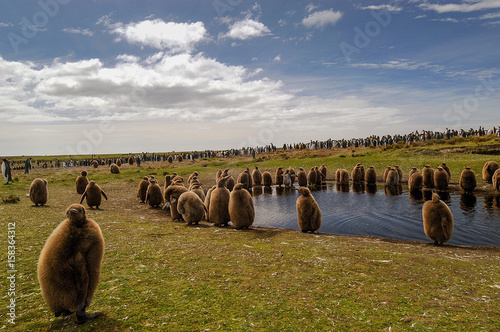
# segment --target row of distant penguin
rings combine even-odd
[[[101,230],[96,222],[87,218],[85,208],[80,204],[71,204],[66,211],[67,218],[52,233],[47,240],[41,252],[38,263],[38,276],[44,300],[57,317],[61,315],[69,315],[76,312],[77,323],[82,324],[99,316],[100,313],[87,314],[86,309],[90,304],[99,281],[104,248],[104,241]],[[196,171],[187,180],[188,187],[183,186],[184,179],[176,174],[166,175],[163,195],[156,179],[146,177],[140,182],[137,195],[144,202],[152,206],[160,206],[165,201],[164,209],[169,208],[173,219],[183,219],[190,224],[196,224],[206,216],[207,220],[217,225],[228,225],[230,220],[236,228],[247,228],[252,225],[255,214],[251,194],[245,189],[250,187],[250,177],[254,184],[269,184],[269,172],[260,175],[257,166],[251,176],[248,168],[239,175],[236,184],[229,190],[231,177],[227,170],[217,172],[216,176],[217,184],[204,193],[198,180]],[[434,193],[431,200],[426,202],[422,209],[424,233],[437,244],[442,244],[451,238],[453,230],[453,216],[447,205]],[[301,195],[297,200],[297,214],[300,229],[304,232],[320,230],[321,222],[321,210],[308,188],[301,185],[298,190]],[[82,195],[80,203],[85,199],[90,207],[100,208],[101,196],[108,198],[103,190],[93,181],[88,181],[86,171],[82,171],[81,175],[76,179],[76,191]],[[47,181],[43,179],[35,179],[30,186],[30,196],[35,205],[46,203],[48,195]],[[494,184],[498,190],[500,170],[496,162],[487,162],[483,170],[483,179]],[[324,165],[318,169],[314,166],[306,177],[308,183],[316,185],[326,178],[326,169]],[[277,169],[277,185],[293,185],[294,172],[290,169],[283,171],[281,167]],[[397,184],[401,178],[400,171],[396,167],[385,170],[384,181]],[[460,181],[463,189],[466,182],[475,182],[475,176],[467,167],[462,173]],[[371,166],[363,176],[366,182],[377,179]],[[353,180],[361,178],[363,167],[357,164],[352,173]],[[345,178],[345,170],[337,171],[336,177]],[[410,180],[418,174],[418,170],[412,169]],[[438,169],[442,168],[446,173],[449,182],[450,174],[442,164]],[[303,177],[303,169],[299,169],[297,177]],[[421,174],[422,182],[425,186],[425,175]],[[434,172],[433,180],[438,183]]]

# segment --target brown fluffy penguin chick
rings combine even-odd
[[[321,211],[317,203],[314,198],[311,194],[310,190],[306,187],[301,187],[298,189],[301,196],[297,199],[296,204],[298,219],[298,225],[302,232],[314,232],[320,229],[322,220]]]
[[[240,173],[237,179],[237,183],[241,183],[243,184],[245,189],[251,189],[248,187],[249,179],[248,181],[249,176],[247,172],[245,171],[244,171]],[[216,181],[218,181],[222,178],[220,178]]]
[[[97,168],[99,165],[98,161],[97,160],[93,160],[92,162],[93,168]]]
[[[443,163],[440,165],[448,174],[450,181],[451,179],[451,173],[450,169],[445,162],[441,162]]]
[[[297,178],[299,187],[306,187],[307,185],[307,174],[303,168],[304,167],[299,167],[299,171],[297,173]]]
[[[214,185],[208,190],[206,194],[204,203],[206,208],[206,211],[209,211],[211,197],[211,193],[218,187]],[[207,215],[207,221],[209,221],[209,217],[207,212],[206,217]]]
[[[424,187],[431,188],[435,187],[434,186],[434,171],[432,167],[428,165],[425,165],[422,171],[422,173],[424,181]]]
[[[500,191],[500,169],[497,169],[493,175],[492,180],[493,187],[498,191]]]
[[[198,195],[203,202],[204,202],[206,197],[203,189],[200,184],[193,184],[189,189],[189,191],[191,191]]]
[[[258,166],[255,166],[255,168],[252,172],[252,176],[253,184],[257,186],[263,185],[262,184],[262,175],[261,171],[258,168]]]
[[[415,172],[413,172],[409,179],[408,185],[409,189],[410,192],[414,192],[422,189],[423,187],[423,177],[421,173],[417,171]]]
[[[150,178],[148,187],[146,192],[146,196],[145,203],[150,205],[151,207],[156,208],[161,206],[163,202],[163,197],[161,189],[156,179],[151,179]]]
[[[412,174],[416,172],[420,172],[420,170],[416,167],[412,167],[412,168],[409,173],[408,177],[410,178]]]
[[[323,173],[321,173],[318,167],[314,167],[316,174],[316,185],[318,189],[322,187],[323,185],[324,177]]]
[[[191,182],[193,181],[193,178],[198,178],[199,174],[196,170],[195,172],[194,172],[191,174],[190,175],[188,178],[187,183],[188,186],[191,186]]]
[[[232,191],[235,185],[235,181],[233,177],[229,175],[225,185],[228,190],[231,191]]]
[[[399,183],[399,175],[396,169],[392,168],[391,168],[387,175],[386,180],[385,182],[386,186],[393,187],[397,186]]]
[[[492,183],[492,179],[494,174],[499,167],[498,163],[497,163],[494,161],[489,161],[484,164],[482,172],[482,178],[488,183]]]
[[[439,190],[444,190],[448,188],[449,182],[449,176],[445,169],[443,169],[440,165],[437,170],[434,173],[434,183],[435,187]]]
[[[229,203],[230,193],[228,189],[224,186],[227,178],[220,178],[217,183],[217,188],[212,191],[210,201],[209,210],[209,220],[218,226],[225,226],[229,224],[230,219],[228,207]]]
[[[204,217],[206,212],[206,208],[203,201],[201,199],[197,194],[191,191],[187,191],[180,195],[177,203],[177,210],[182,216],[183,220],[187,222],[188,225],[195,224],[197,225]]]
[[[59,224],[48,238],[40,254],[38,262],[38,278],[41,288],[42,297],[56,317],[76,312],[77,322],[81,324],[97,317],[99,313],[88,315],[85,310],[90,304],[100,279],[101,264],[104,251],[104,240],[100,229],[97,223],[91,219],[87,219],[85,209],[81,204],[71,204],[65,212],[68,219]]]
[[[319,169],[319,170],[322,174],[323,175],[323,179],[326,180],[327,176],[327,169],[325,165],[323,164],[322,164]]]
[[[280,186],[283,185],[283,169],[281,166],[277,168],[276,173],[275,182],[276,180],[276,185]]]
[[[371,166],[366,170],[365,177],[365,182],[368,184],[376,184],[376,179],[377,181],[375,167]]]
[[[466,167],[462,172],[460,178],[460,185],[462,189],[466,192],[471,192],[476,188],[477,184],[475,173],[470,167]]]
[[[385,183],[388,174],[392,167],[391,166],[387,166],[385,170],[384,169],[383,180]]]
[[[89,182],[88,178],[87,177],[87,171],[81,171],[81,175],[76,178],[75,182],[76,188],[76,192],[81,195],[85,192],[85,189]]]
[[[440,245],[448,241],[452,237],[454,221],[453,216],[448,206],[442,201],[440,199],[438,194],[434,193],[432,195],[432,200],[425,202],[422,209],[424,231],[427,237],[434,241],[436,245]]]
[[[339,169],[338,171],[337,169],[338,175],[338,179],[337,184],[342,185],[349,185],[349,172],[345,169]]]
[[[42,206],[46,204],[48,199],[48,183],[46,179],[37,178],[32,181],[32,182],[30,186],[30,191],[29,196],[31,201],[37,206],[40,204]]]
[[[107,201],[107,197],[105,193],[94,180],[90,181],[81,197],[80,204],[82,204],[83,200],[86,199],[86,202],[89,207],[92,208],[95,206],[97,210],[101,204],[102,199],[102,195]]]
[[[315,168],[313,167],[312,166],[307,175],[307,182],[308,186],[315,187],[316,185],[317,178],[317,174]]]
[[[253,199],[249,192],[243,189],[242,184],[237,184],[233,189],[230,195],[229,203],[228,208],[231,222],[236,229],[248,228],[253,224],[255,216],[255,212],[254,208]]]
[[[399,165],[395,165],[394,168],[398,173],[398,179],[399,183],[401,183],[403,179],[403,174],[402,170]]]
[[[137,193],[137,197],[141,200],[141,203],[145,203],[146,199],[147,191],[149,184],[149,178],[145,176],[141,181],[139,184]]]
[[[263,181],[263,185],[267,187],[273,186],[272,185],[272,176],[270,172],[266,171],[262,173]]]
[[[113,164],[110,165],[110,170],[111,174],[118,174],[120,173],[120,169],[119,169],[118,165],[113,163]]]
[[[185,186],[183,186],[181,182],[173,182],[165,191],[164,195],[165,199],[165,205],[163,209],[170,207],[171,216],[173,220],[182,220],[182,215],[178,212],[177,207],[179,197],[185,192],[189,191]]]

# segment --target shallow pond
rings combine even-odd
[[[415,240],[431,242],[426,236],[423,230],[422,217],[422,206],[425,201],[431,199],[432,190],[424,190],[419,197],[410,196],[408,190],[401,187],[395,192],[389,192],[382,186],[367,188],[363,186],[342,188],[329,184],[323,190],[311,192],[322,210],[322,225],[319,231],[325,233],[348,235],[364,235],[403,240]],[[477,246],[500,246],[500,194],[496,195],[483,194],[479,195],[464,195],[459,193],[441,192],[440,195],[450,208],[454,217],[454,228],[453,235],[448,244]],[[253,192],[256,215],[254,225],[300,230],[297,223],[296,202],[299,195],[297,188],[292,189],[274,188],[254,188]]]

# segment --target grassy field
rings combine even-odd
[[[368,237],[353,237],[328,234],[305,234],[291,230],[261,228],[239,231],[203,223],[195,227],[172,221],[166,212],[140,204],[136,196],[137,186],[143,175],[155,175],[163,183],[163,174],[175,172],[184,176],[198,170],[205,190],[214,184],[216,169],[229,167],[234,177],[246,166],[274,171],[277,166],[308,167],[326,164],[331,179],[336,168],[351,169],[357,163],[374,166],[380,174],[387,165],[400,164],[406,175],[412,166],[423,167],[426,163],[436,167],[444,160],[452,170],[452,182],[457,182],[461,169],[470,165],[479,179],[484,161],[499,160],[500,139],[487,137],[379,149],[331,150],[279,152],[257,156],[257,161],[247,157],[203,160],[170,164],[146,162],[140,167],[124,165],[119,175],[111,175],[107,167],[35,170],[30,175],[14,172],[15,184],[0,185],[2,199],[12,195],[20,197],[20,202],[14,204],[0,203],[2,226],[0,283],[1,329],[25,331],[75,330],[83,331],[164,330],[172,331],[255,330],[267,331],[366,330],[382,331],[413,330],[455,331],[497,330],[500,325],[500,248],[446,246],[436,247],[428,243],[386,240]],[[52,230],[64,219],[65,208],[81,198],[75,191],[74,180],[82,169],[88,170],[90,179],[96,180],[109,197],[98,210],[87,209],[88,216],[99,223],[106,242],[101,281],[89,310],[102,312],[103,316],[81,327],[76,327],[75,316],[55,319],[42,299],[36,273],[36,265],[40,251]],[[15,325],[8,323],[7,236],[8,223],[15,222],[16,314]],[[50,182],[48,206],[35,208],[27,196],[31,180],[42,176]],[[480,190],[492,191],[491,186],[479,180]]]

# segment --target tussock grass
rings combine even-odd
[[[110,198],[101,205],[102,210],[87,210],[89,217],[98,222],[105,238],[105,253],[101,280],[89,311],[101,311],[104,316],[77,328],[74,317],[54,318],[43,301],[36,276],[36,265],[41,248],[51,232],[64,218],[65,208],[80,199],[73,182],[83,168],[36,170],[30,175],[14,172],[19,181],[9,185],[0,185],[0,197],[19,196],[18,204],[0,204],[3,231],[9,222],[16,222],[16,331],[74,330],[89,331],[157,330],[180,331],[226,330],[306,331],[327,330],[451,330],[455,331],[496,330],[500,324],[498,305],[500,298],[500,248],[480,248],[449,246],[437,247],[427,243],[319,234],[304,234],[298,231],[262,228],[240,231],[229,228],[218,228],[206,223],[194,226],[172,221],[166,212],[140,204],[135,195],[141,176],[155,174],[162,185],[164,173],[176,172],[186,177],[196,169],[206,189],[214,183],[216,169],[229,167],[234,176],[247,165],[252,169],[255,162],[249,157],[167,164],[145,163],[140,167],[124,165],[118,175],[111,175],[107,167],[89,168],[89,178],[96,180]],[[331,179],[336,168],[351,169],[358,162],[382,172],[385,166],[399,164],[407,174],[411,166],[438,165],[445,160],[452,170],[452,180],[458,181],[458,175],[464,166],[471,166],[479,177],[484,162],[495,156],[471,154],[466,150],[444,150],[449,144],[427,146],[420,152],[413,147],[381,151],[377,149],[357,149],[353,155],[344,151],[315,151],[313,157],[306,151],[287,152],[288,159],[270,157],[259,163],[260,170],[273,170],[278,166],[307,168],[326,164]],[[45,177],[49,182],[49,206],[35,208],[27,196],[30,182],[37,177]],[[2,328],[12,329],[7,320],[7,254],[2,253],[0,261],[4,267],[0,270]],[[7,239],[3,236],[1,248],[6,251]],[[438,151],[436,155],[425,154],[427,150]],[[467,147],[470,141],[456,143]]]

